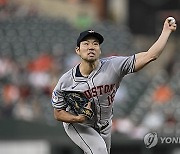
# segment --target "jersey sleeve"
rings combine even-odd
[[[52,93],[51,103],[54,108],[58,110],[65,110],[68,106],[66,102],[64,101],[64,97],[62,91],[64,91],[68,89],[68,87],[70,87],[72,83],[72,79],[71,78],[72,74],[72,70],[69,70],[69,71],[62,75],[59,80]]]
[[[133,56],[118,56],[113,58],[112,61],[113,66],[115,71],[116,71],[118,75],[123,76],[124,76],[130,73],[133,73],[135,68],[135,55],[131,55]]]
[[[67,104],[64,100],[63,95],[59,87],[60,87],[59,84],[59,82],[54,89],[52,93],[51,103],[52,103],[53,108],[54,108],[58,110],[65,109],[67,106]]]

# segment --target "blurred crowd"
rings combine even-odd
[[[52,89],[54,86],[54,82],[57,82],[57,78],[59,75],[59,69],[57,69],[53,58],[50,55],[44,54],[33,60],[29,61],[21,65],[15,60],[10,57],[0,57],[0,71],[1,87],[2,85],[1,92],[2,95],[1,100],[1,117],[18,118],[16,119],[33,120],[38,119],[43,116],[42,113],[44,112],[39,103],[40,103],[38,96],[41,95],[47,96],[47,100],[50,97]],[[46,103],[48,102],[40,102],[42,103]]]
[[[53,118],[53,114],[50,100],[52,91],[60,76],[66,71],[79,62],[79,58],[74,51],[76,39],[80,31],[76,26],[69,23],[63,19],[51,19],[37,16],[37,12],[34,7],[27,9],[16,4],[9,4],[7,0],[0,0],[0,87],[0,119],[5,118],[10,118],[28,121],[33,121],[44,122],[50,125],[54,125],[57,123]],[[147,132],[154,130],[164,134],[180,134],[180,71],[179,54],[176,54],[171,61],[167,62],[167,65],[153,75],[147,71],[142,71],[136,74],[129,75],[125,78],[117,92],[115,99],[113,127],[113,133],[120,133],[131,138],[141,138]],[[128,27],[123,25],[119,27],[108,21],[104,21],[90,26],[99,31],[105,36],[105,42],[102,46],[103,53],[103,57],[114,55],[132,55],[137,51],[133,41],[133,36]]]

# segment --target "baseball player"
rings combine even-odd
[[[102,35],[92,30],[88,30],[81,33],[80,34],[77,40],[77,46],[75,50],[80,57],[82,61],[63,75],[59,80],[56,86],[53,91],[52,96],[52,105],[54,109],[54,116],[56,120],[63,122],[64,129],[73,142],[79,146],[86,154],[110,154],[111,142],[112,114],[113,105],[114,97],[122,79],[126,75],[130,73],[137,72],[150,62],[155,60],[159,57],[163,50],[172,31],[175,31],[177,26],[175,22],[170,22],[168,18],[167,18],[164,23],[163,29],[161,34],[158,39],[150,48],[147,52],[141,52],[131,56],[123,57],[119,56],[115,56],[101,59],[99,58],[101,54],[100,44],[103,43],[104,39]],[[91,101],[86,108],[90,108],[94,111],[94,116],[90,119],[83,115],[78,115],[74,114],[68,106],[62,95],[61,91],[79,91],[84,93],[88,99],[93,100],[93,104]]]

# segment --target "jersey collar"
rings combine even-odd
[[[100,60],[99,63],[97,67],[95,67],[97,68],[93,70],[88,77],[78,76],[76,76],[76,74],[77,68],[79,64],[75,66],[72,70],[72,75],[74,80],[78,82],[82,81],[86,81],[94,77],[98,72],[102,65],[102,63]]]

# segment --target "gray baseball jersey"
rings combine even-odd
[[[64,127],[66,132],[70,138],[88,154],[106,154],[110,153],[111,131],[113,105],[114,97],[122,79],[125,75],[134,72],[135,64],[135,55],[127,57],[120,56],[116,56],[100,59],[99,65],[91,73],[88,77],[83,77],[80,73],[79,69],[79,65],[77,65],[63,75],[59,80],[56,86],[53,91],[52,96],[52,106],[58,110],[65,109],[73,114],[73,113],[68,107],[62,96],[61,91],[80,91],[84,93],[92,102],[92,108],[95,114],[92,119],[90,119],[83,123],[70,124],[64,123]],[[98,141],[99,139],[99,143],[95,143],[98,145],[98,150],[93,141]],[[102,150],[105,145],[105,151],[99,150],[102,144]],[[84,128],[82,132],[82,127]],[[86,133],[83,132],[86,130]]]

